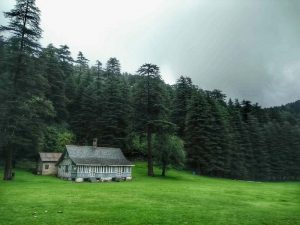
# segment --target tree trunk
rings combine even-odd
[[[162,174],[161,175],[165,177],[166,173],[166,165],[164,162],[162,165]]]
[[[154,176],[153,164],[152,153],[152,131],[149,123],[150,123],[150,87],[150,83],[149,78],[150,80],[149,74],[148,72],[147,77],[147,124],[148,122],[147,127],[147,151],[148,169],[148,176]]]
[[[4,175],[3,180],[12,180],[13,176],[12,175],[12,149],[9,147],[8,146],[5,150],[5,162]]]
[[[147,148],[148,146],[147,152],[148,168],[148,176],[154,176],[153,164],[152,151],[152,132],[149,124],[148,123],[147,132]]]

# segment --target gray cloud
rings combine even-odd
[[[243,98],[258,102],[264,106],[280,105],[300,98],[299,82],[300,70],[299,64],[300,60],[300,23],[299,4],[295,1],[243,1],[211,1],[205,5],[197,7],[190,11],[185,15],[169,22],[169,31],[161,33],[157,40],[172,40],[164,50],[165,54],[160,54],[162,61],[167,60],[177,74],[184,74],[192,77],[195,83],[206,89],[218,88],[224,91],[231,97]]]

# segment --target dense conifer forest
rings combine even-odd
[[[193,83],[189,76],[179,76],[175,85],[166,84],[161,77],[159,66],[147,63],[137,68],[136,74],[122,73],[120,60],[113,57],[106,62],[90,62],[81,51],[76,58],[72,58],[70,49],[67,45],[40,47],[39,42],[42,32],[39,26],[39,11],[33,0],[17,0],[17,4],[12,11],[5,13],[9,25],[1,26],[2,35],[0,39],[0,152],[5,168],[4,179],[11,179],[13,163],[22,159],[34,160],[39,151],[62,152],[66,143],[90,145],[93,138],[97,138],[100,146],[121,147],[127,157],[134,159],[144,159],[148,161],[148,175],[153,176],[153,165],[160,165],[164,176],[168,167],[184,168],[199,174],[220,177],[251,180],[300,180],[300,101],[277,107],[263,108],[258,104],[245,100],[229,99],[219,90],[208,91]]]

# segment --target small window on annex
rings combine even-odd
[[[45,170],[48,170],[49,169],[49,165],[47,164],[44,165]]]

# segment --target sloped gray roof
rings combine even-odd
[[[75,164],[80,165],[98,165],[102,166],[111,165],[133,165],[131,162],[126,159],[121,150],[121,149],[117,148],[99,147],[94,148],[91,146],[82,146],[70,145],[66,145],[67,152],[70,158]]]
[[[46,162],[57,162],[60,158],[62,154],[63,153],[57,153],[45,152],[41,152],[39,153],[41,161]]]

